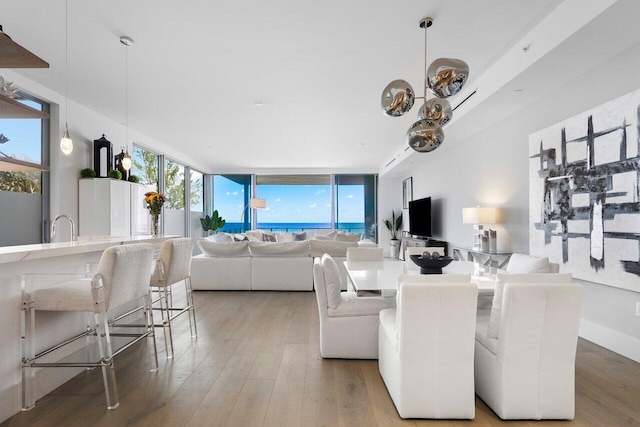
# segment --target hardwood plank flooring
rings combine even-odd
[[[473,424],[483,426],[533,426],[541,423],[533,421],[503,422],[480,399],[476,398],[476,418],[472,421],[440,420],[404,420],[399,417],[378,370],[377,361],[321,359],[319,352],[319,324],[315,294],[310,292],[227,292],[200,291],[195,293],[199,337],[190,338],[188,318],[183,316],[174,322],[175,358],[166,360],[162,330],[157,329],[160,370],[156,373],[149,372],[150,362],[147,343],[137,344],[115,360],[121,407],[114,411],[106,410],[100,369],[85,371],[38,401],[32,411],[18,414],[2,423],[0,427],[30,426],[235,426],[448,426]],[[543,421],[544,426],[595,426],[640,425],[640,364],[581,339],[579,343],[576,365],[576,419],[570,422]]]

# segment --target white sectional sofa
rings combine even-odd
[[[267,242],[261,241],[217,242],[206,239],[199,239],[198,244],[203,253],[192,258],[191,269],[191,281],[194,290],[265,290],[288,291],[313,291],[313,259],[327,253],[333,257],[341,270],[344,291],[348,281],[343,263],[346,259],[346,252],[349,247],[376,245],[372,243],[324,239],[315,239],[300,241]]]

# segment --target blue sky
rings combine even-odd
[[[331,221],[330,185],[292,185],[288,186],[274,185],[259,185],[257,197],[267,199],[267,208],[263,210],[258,210],[258,222],[263,223],[327,223]],[[214,207],[227,222],[240,222],[243,207],[245,206],[243,186],[226,179],[218,178],[215,183]],[[339,188],[338,203],[340,210],[339,222],[364,222],[364,190],[362,186],[343,186]]]
[[[0,146],[0,151],[9,156],[36,163],[41,163],[41,119],[0,119],[0,133],[10,140]],[[24,103],[36,109],[41,110],[41,105],[30,101],[20,100]]]

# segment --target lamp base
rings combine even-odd
[[[484,234],[483,227],[483,225],[479,224],[475,224],[474,227],[474,244],[473,249],[478,251],[482,251],[483,250],[482,243],[482,238]]]

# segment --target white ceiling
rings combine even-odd
[[[111,1],[68,0],[68,97],[123,124],[125,120],[125,56],[128,52],[129,102],[128,127],[170,145],[179,146],[186,159],[196,159],[212,172],[274,168],[321,168],[377,171],[385,160],[404,145],[404,136],[418,109],[399,119],[385,117],[380,110],[380,92],[389,81],[400,78],[408,80],[419,93],[423,77],[423,31],[418,28],[418,20],[431,15],[435,21],[428,33],[428,62],[438,57],[456,57],[467,61],[471,70],[469,85],[562,1],[558,0],[405,0],[398,1],[330,0],[315,2],[300,0],[214,2],[201,0],[182,2],[161,0]],[[65,1],[3,0],[1,24],[13,39],[50,63],[50,69],[16,70],[27,77],[64,95],[65,89]],[[135,39],[135,45],[127,50],[119,41],[121,34]]]

